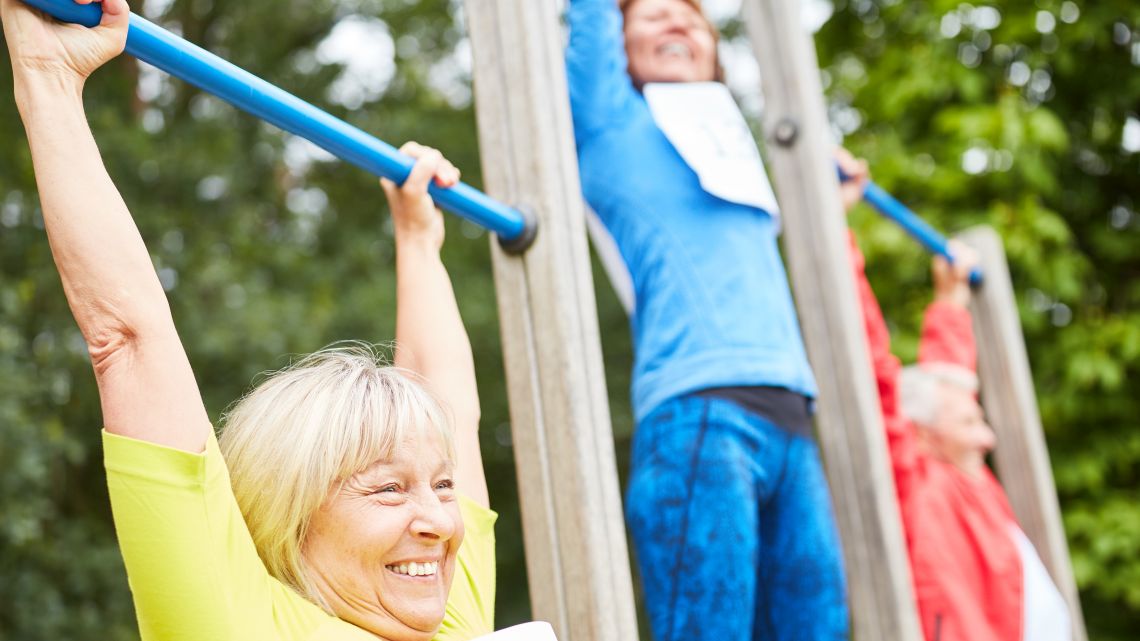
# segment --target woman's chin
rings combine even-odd
[[[359,627],[385,639],[390,639],[394,641],[429,641],[436,635],[442,622],[443,616],[424,618],[409,613],[409,615],[399,617],[395,620],[371,621],[350,621]]]
[[[405,629],[416,633],[400,637],[401,641],[406,638],[410,641],[414,639],[431,639],[438,631],[442,623],[445,613],[445,603],[434,602],[407,604],[399,609],[394,613],[397,619]]]
[[[446,606],[445,600],[433,598],[409,600],[397,603],[381,603],[379,609],[371,609],[367,612],[334,608],[335,615],[340,619],[383,638],[401,641],[430,641],[438,631],[444,618]]]

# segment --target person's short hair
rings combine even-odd
[[[904,417],[917,425],[926,426],[934,424],[941,409],[941,385],[948,385],[975,394],[978,389],[978,380],[976,375],[968,369],[955,365],[938,363],[914,365],[903,368],[899,377],[899,410]]]
[[[271,575],[331,613],[309,576],[301,551],[312,516],[343,481],[377,461],[391,457],[404,439],[416,433],[439,435],[448,457],[454,460],[454,441],[451,423],[440,404],[416,379],[416,374],[387,365],[381,348],[359,342],[333,346],[312,354],[271,375],[231,407],[224,417],[219,444],[228,468],[235,497],[262,561]]]

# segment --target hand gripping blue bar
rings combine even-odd
[[[946,238],[923,219],[875,183],[868,181],[863,196],[866,202],[882,214],[896,223],[930,252],[942,256],[953,263]],[[980,268],[975,267],[968,276],[972,287],[977,288],[983,284],[984,276]],[[840,170],[839,175],[842,182],[850,178]]]
[[[312,142],[338,157],[375,175],[385,177],[402,184],[410,174],[415,161],[391,146],[252,74],[132,13],[130,18],[126,52],[170,74],[194,85],[253,115]],[[444,190],[433,183],[428,190],[440,206],[497,234],[503,248],[512,253],[522,253],[529,247],[537,231],[537,220],[534,215],[504,205],[462,182]],[[23,0],[28,4],[62,21],[92,27],[100,23],[103,11],[98,3],[81,5],[69,0]]]

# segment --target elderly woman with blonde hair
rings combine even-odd
[[[433,150],[410,143],[403,150],[419,159],[404,186],[384,183],[395,223],[398,303],[395,367],[384,366],[371,347],[358,345],[321,351],[269,377],[230,410],[219,446],[148,252],[122,199],[103,166],[83,111],[82,91],[87,75],[123,50],[129,13],[125,0],[105,0],[102,24],[92,30],[54,23],[15,0],[0,0],[0,11],[14,72],[15,97],[28,135],[48,238],[70,307],[89,347],[103,408],[105,460],[113,512],[143,640],[387,640],[391,641],[466,640],[492,631],[494,595],[494,514],[489,508],[478,442],[479,409],[471,350],[440,255],[444,225],[426,190],[432,180],[445,187],[458,181],[458,171]]]

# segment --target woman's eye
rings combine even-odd
[[[450,490],[454,489],[454,480],[449,479],[438,482],[436,485],[436,490]]]
[[[399,487],[398,484],[390,484],[379,487],[374,493],[378,494],[385,493],[394,493],[399,491]]]

